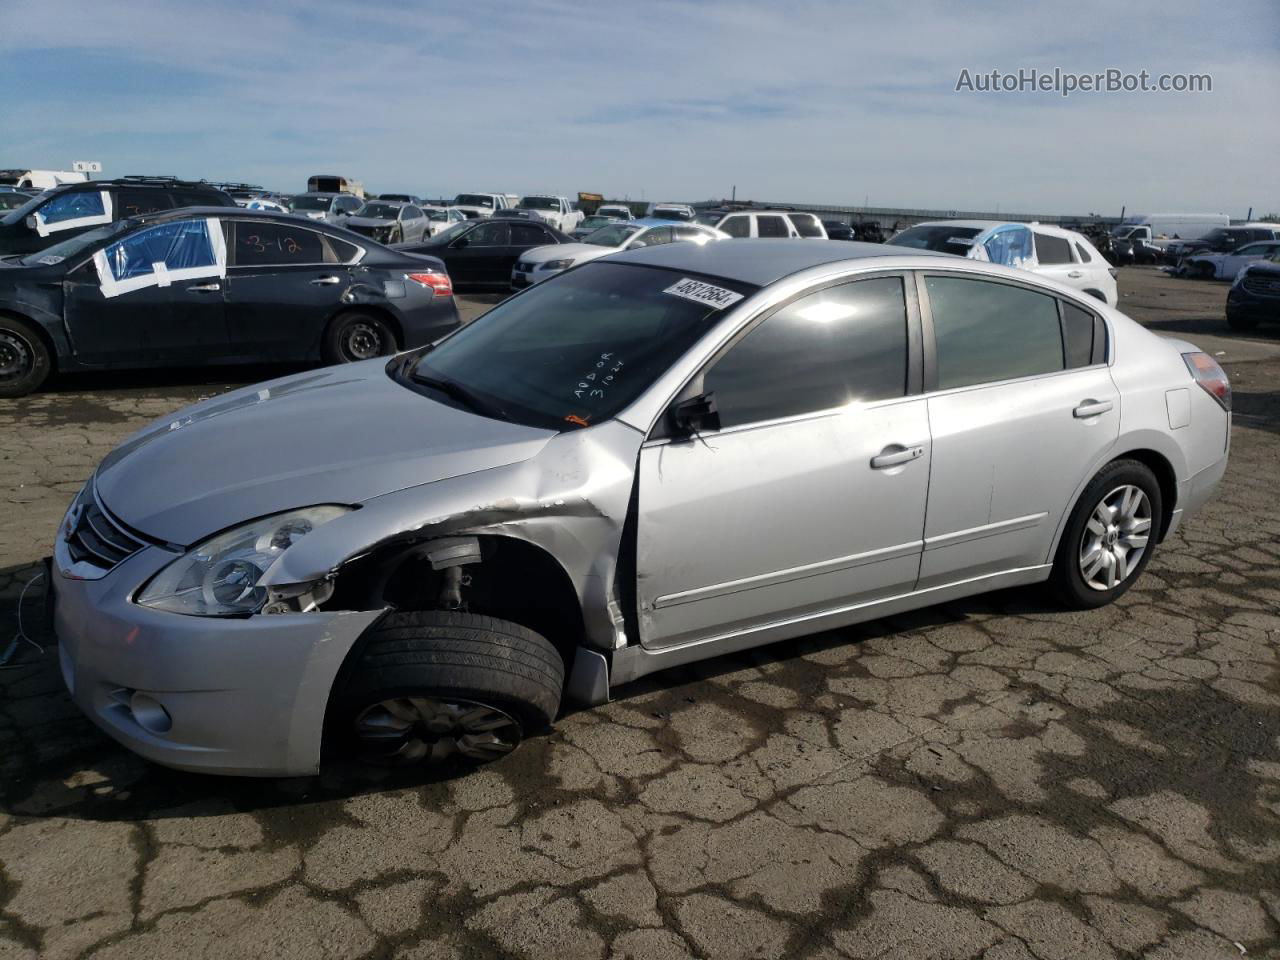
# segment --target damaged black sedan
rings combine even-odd
[[[426,345],[460,325],[449,276],[441,260],[394,250],[346,230],[285,215],[223,207],[191,207],[110,222],[29,255],[0,257],[0,397],[20,396],[36,390],[52,372],[273,361],[352,362]]]

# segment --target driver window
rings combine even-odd
[[[498,221],[492,221],[481,224],[466,234],[467,246],[474,247],[487,247],[508,245],[509,239],[509,226],[506,222]]]

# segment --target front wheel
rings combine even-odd
[[[1074,507],[1058,550],[1050,580],[1051,587],[1064,605],[1076,609],[1091,609],[1113,602],[1130,588],[1150,560],[1162,521],[1162,499],[1159,484],[1149,467],[1136,460],[1119,460],[1108,465],[1090,482]]]
[[[43,340],[31,325],[14,317],[0,315],[0,397],[20,397],[35,391],[48,377],[52,365],[50,353]]]
[[[395,337],[386,322],[374,314],[357,311],[352,311],[336,317],[330,324],[325,333],[322,351],[325,362],[331,364],[355,362],[392,354],[396,349]]]
[[[420,611],[391,613],[378,622],[342,690],[337,692],[330,731],[349,752],[365,762],[400,765],[458,760],[480,763],[496,760],[515,749],[526,735],[547,728],[558,712],[564,681],[564,665],[559,653],[545,638],[523,626],[491,617],[459,612]]]

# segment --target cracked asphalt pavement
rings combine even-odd
[[[21,606],[26,642],[0,677],[0,958],[298,957],[473,958],[899,958],[903,960],[1280,957],[1280,470],[1280,328],[1245,339],[1230,335],[1222,315],[1226,287],[1131,268],[1121,272],[1122,308],[1153,328],[1199,342],[1227,366],[1237,394],[1231,465],[1215,501],[1158,550],[1144,578],[1115,606],[1089,613],[1058,612],[1035,591],[1007,591],[670,671],[622,689],[610,705],[563,716],[553,733],[480,771],[435,773],[334,768],[313,779],[262,781],[201,777],[153,767],[116,746],[81,717],[64,692],[36,581]],[[100,458],[127,433],[188,401],[279,370],[68,377],[35,397],[0,403],[0,651],[17,630],[20,594],[38,570],[66,504]]]

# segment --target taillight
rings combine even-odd
[[[451,279],[447,273],[432,271],[431,272],[407,274],[406,278],[434,291],[435,295],[442,296],[451,296],[453,292]]]
[[[1225,372],[1213,358],[1204,352],[1190,352],[1182,355],[1188,369],[1196,382],[1226,410],[1230,411],[1232,394],[1229,380]]]

